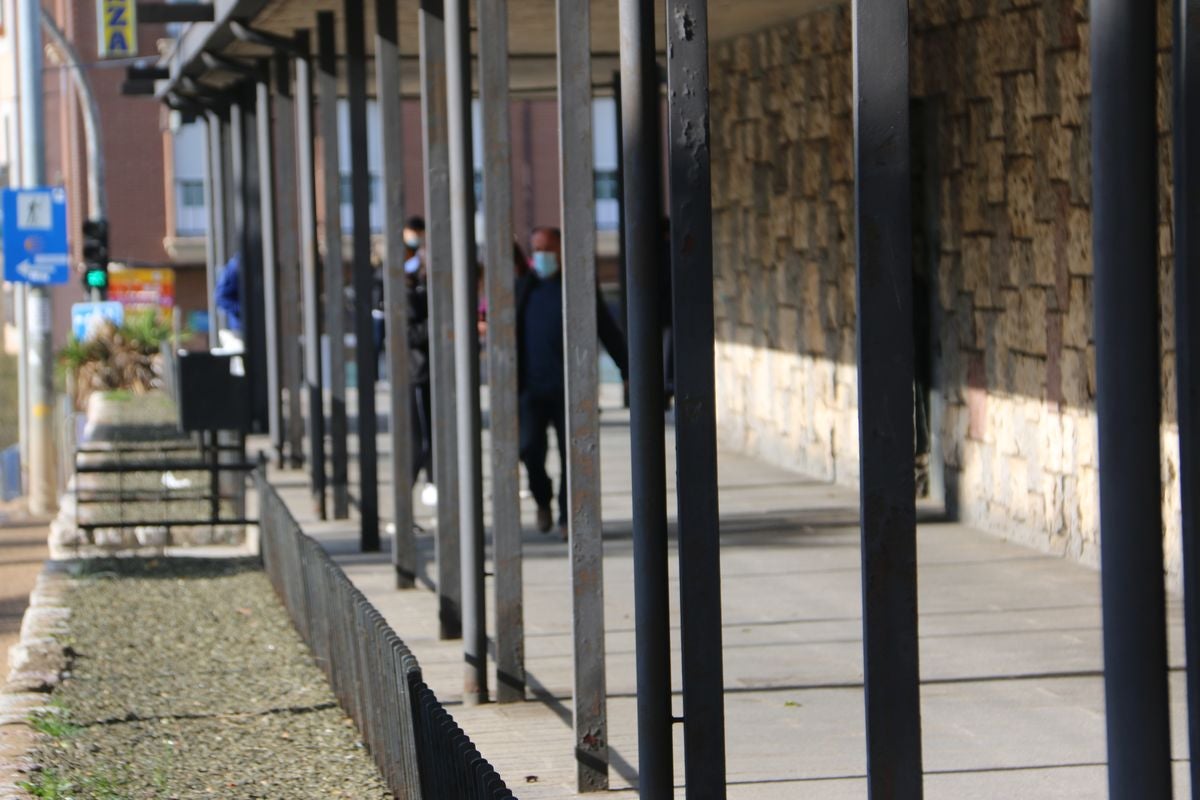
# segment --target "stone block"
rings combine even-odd
[[[1005,142],[1001,140],[987,140],[983,145],[983,164],[986,176],[986,202],[990,204],[999,204],[1005,201],[1006,180],[1005,169]]]
[[[961,194],[957,200],[961,205],[961,225],[963,234],[974,234],[989,233],[987,210],[986,176],[981,174],[978,170],[972,169],[962,173],[960,184]]]
[[[1000,22],[999,31],[1000,39],[992,42],[992,48],[996,54],[996,71],[1005,73],[1031,71],[1035,68],[1036,53],[1039,43],[1037,35],[1037,15],[1030,11],[1004,13],[997,16]]]
[[[1089,206],[1091,202],[1091,185],[1090,146],[1091,141],[1090,114],[1090,101],[1081,99],[1080,103],[1084,119],[1078,133],[1072,137],[1071,148],[1071,172],[1069,182],[1071,203],[1080,206]]]
[[[1067,260],[1068,272],[1074,276],[1090,276],[1093,270],[1092,261],[1092,219],[1089,209],[1071,205],[1067,213],[1067,232],[1068,236],[1067,251]]]
[[[1034,210],[1034,161],[1030,156],[1009,159],[1006,175],[1008,218],[1013,237],[1032,240],[1034,234],[1035,215]]]
[[[1083,127],[1086,116],[1081,99],[1090,95],[1090,83],[1087,69],[1088,61],[1077,51],[1064,51],[1053,60],[1058,90],[1059,117],[1062,124],[1076,128]]]
[[[1024,72],[1003,78],[1004,124],[1004,133],[1007,156],[1032,156],[1034,152],[1033,143],[1033,116],[1036,110],[1036,95],[1035,78],[1033,72]]]
[[[1069,405],[1076,408],[1089,408],[1091,404],[1091,395],[1089,391],[1087,350],[1068,347],[1064,347],[1062,354],[1062,393],[1064,401]]]

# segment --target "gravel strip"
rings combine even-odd
[[[42,716],[34,726],[49,734],[36,756],[43,767],[41,796],[83,798],[387,798],[391,798],[349,719],[340,709],[304,643],[297,636],[256,561],[184,559],[127,559],[84,562],[70,592],[69,653],[73,659],[69,675],[50,699],[57,713]]]

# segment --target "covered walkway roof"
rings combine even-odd
[[[171,78],[161,84],[157,94],[162,99],[172,92],[182,95],[217,94],[241,81],[244,75],[212,58],[240,61],[268,58],[273,49],[237,38],[234,22],[257,31],[288,40],[301,30],[313,29],[317,12],[334,12],[338,21],[337,43],[344,50],[341,0],[215,0],[215,22],[191,23],[168,58]],[[510,90],[524,96],[555,94],[556,47],[554,0],[519,0],[509,5]],[[709,3],[710,26],[715,38],[731,37],[792,19],[811,9],[836,3],[829,0],[714,0]],[[615,3],[591,3],[592,62],[593,81],[600,93],[607,92],[618,65],[618,17]],[[414,68],[404,71],[402,84],[405,95],[418,95],[418,1],[400,3],[400,57]],[[375,30],[373,3],[364,2],[367,31]],[[478,33],[472,5],[472,54],[478,54]],[[657,32],[659,52],[666,48],[661,25]],[[367,36],[367,55],[373,54],[373,37]],[[441,7],[441,0],[433,0],[427,5]]]

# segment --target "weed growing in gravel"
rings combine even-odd
[[[65,709],[58,703],[52,701],[50,708],[31,715],[29,722],[30,727],[42,734],[54,739],[63,739],[74,735],[82,729],[70,720]]]
[[[124,800],[109,779],[101,777],[87,777],[78,782],[63,777],[52,771],[42,771],[34,782],[22,782],[19,786],[33,797],[45,800],[72,800],[85,797],[91,800]]]

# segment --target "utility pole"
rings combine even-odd
[[[87,178],[88,212],[84,230],[84,254],[88,264],[87,283],[91,300],[100,301],[106,298],[108,257],[107,213],[104,152],[101,132],[99,106],[93,89],[76,50],[46,9],[41,8],[40,19],[42,27],[68,69],[82,112],[88,169]],[[88,259],[89,244],[93,255],[98,258]]]
[[[45,516],[56,510],[56,494],[53,429],[53,357],[51,331],[52,323],[50,291],[46,285],[28,284],[25,294],[25,320],[28,373],[26,379],[29,394],[28,433],[29,482],[28,493],[30,513]],[[43,185],[45,180],[43,65],[41,30],[41,5],[39,0],[18,0],[17,38],[19,66],[20,152],[22,187],[29,188]]]

